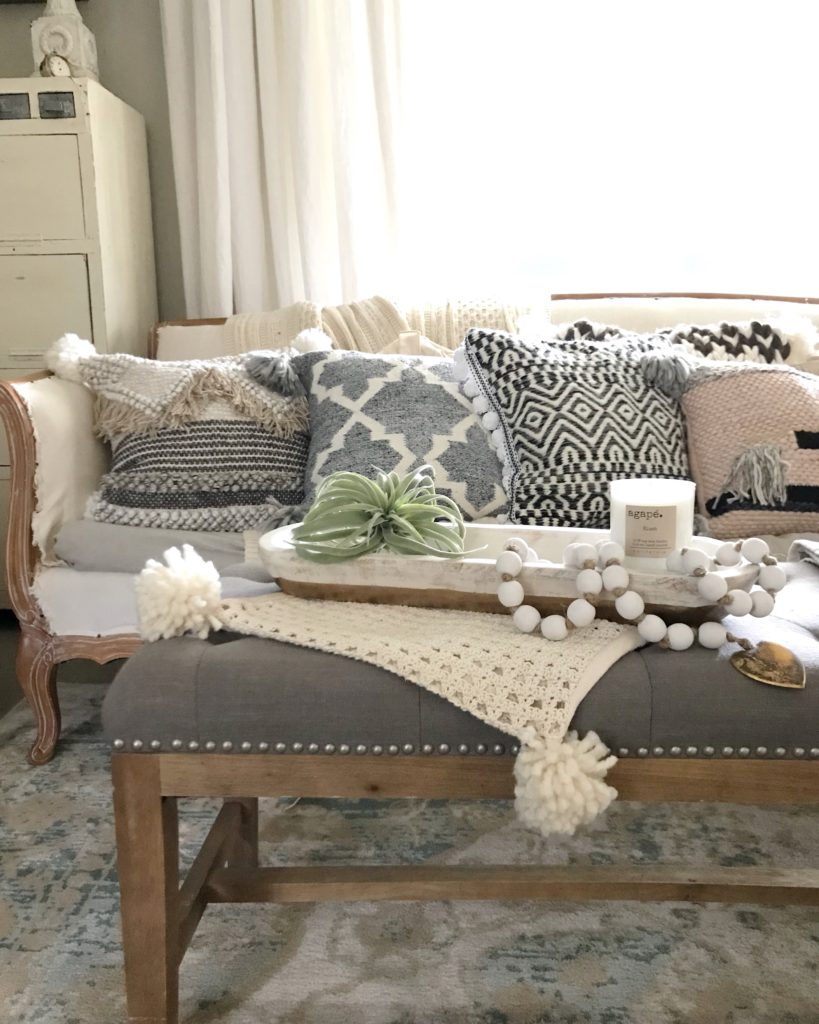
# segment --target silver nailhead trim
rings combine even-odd
[[[252,749],[252,743],[249,741],[243,741],[240,745],[240,749],[244,752],[250,752]]]
[[[687,756],[695,756],[698,752],[698,748],[695,746],[688,746],[686,749]]]
[[[155,750],[159,750],[161,747],[161,741],[157,740],[152,740],[150,743],[150,747]]]
[[[433,748],[431,744],[424,744],[421,751],[425,754],[430,754],[433,752]]]
[[[266,752],[270,749],[270,745],[267,741],[263,741],[258,744],[258,748],[260,752]]]
[[[404,744],[402,749],[404,754],[412,754],[414,751],[414,745],[408,743]]]
[[[819,747],[812,747],[810,750],[810,756],[814,758],[815,758],[819,757]]]
[[[618,749],[618,757],[625,757],[629,756],[629,748],[622,747]]]
[[[723,755],[728,757],[732,756],[734,752],[734,748],[730,746],[725,746],[722,750]]]
[[[138,750],[142,749],[143,745],[143,741],[139,739],[134,739],[131,744],[133,749]]]
[[[644,747],[640,747],[637,751],[638,757],[644,757],[648,756],[649,752],[648,748]]]
[[[664,753],[664,748],[661,746],[655,746],[653,749],[653,754],[656,756],[662,756]]]
[[[205,743],[205,749],[208,751],[212,751],[216,749],[216,745],[215,741],[210,740]]]
[[[282,753],[286,751],[287,747],[285,743],[280,741],[276,743],[274,748],[277,753]]]
[[[114,739],[113,744],[114,749],[123,749],[125,745],[125,741],[121,739]]]
[[[801,747],[794,747],[794,755],[797,757],[803,757],[805,754],[805,749]]]
[[[316,742],[312,742],[308,744],[307,749],[308,753],[314,754],[319,751],[319,746]]]
[[[188,749],[192,751],[198,750],[199,746],[198,741],[193,740],[188,742]]]
[[[349,754],[351,749],[349,744],[341,743],[338,748],[340,754],[344,755]]]
[[[469,745],[461,743],[458,747],[458,752],[461,754],[469,754]]]
[[[712,746],[704,746],[703,749],[703,753],[707,756],[713,756],[715,752],[715,748]]]
[[[487,748],[486,744],[480,743],[476,745],[476,752],[479,754],[484,754],[487,752]]]
[[[389,754],[394,756],[398,754],[400,748],[395,744],[390,744],[387,749]]]
[[[670,754],[673,756],[679,756],[681,753],[681,747],[675,745],[670,748]]]
[[[292,748],[293,752],[297,753],[301,753],[303,749],[303,744],[300,742],[296,742],[292,744]]]
[[[439,753],[444,754],[448,754],[450,750],[449,745],[445,743],[441,743],[438,748]]]
[[[784,757],[786,754],[786,748],[781,747],[777,747],[774,752],[777,757]]]
[[[182,739],[172,739],[171,745],[173,749],[178,750],[182,748],[183,744]]]
[[[749,756],[750,752],[750,748],[743,746],[738,749],[738,753],[741,757],[745,757]]]
[[[355,749],[356,754],[362,755],[366,753],[367,749],[366,745],[358,744]]]
[[[324,752],[327,754],[334,754],[336,749],[334,744],[330,743],[326,743],[324,747]]]
[[[227,752],[231,751],[233,749],[233,745],[232,741],[223,741],[221,745],[222,749]]]
[[[756,749],[756,754],[761,757],[767,756],[768,751],[767,747],[763,746],[758,746]]]
[[[510,747],[510,752],[511,754],[516,756],[519,752],[520,748],[518,745],[514,745]]]
[[[383,752],[383,746],[379,745],[374,745],[372,748],[372,753],[375,755],[381,755]]]
[[[499,755],[503,754],[505,749],[503,745],[498,743],[494,745],[492,749],[494,754]]]

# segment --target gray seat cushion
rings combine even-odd
[[[103,715],[107,737],[149,752],[154,740],[165,750],[181,748],[242,750],[243,743],[254,749],[318,752],[331,747],[412,747],[415,752],[427,746],[444,753],[468,746],[470,754],[497,747],[509,752],[515,741],[447,702],[385,670],[338,656],[259,638],[220,633],[205,641],[185,637],[146,645],[121,668],[105,700]],[[582,733],[594,728],[613,750],[678,756],[691,747],[710,756],[819,757],[819,568],[805,564],[787,567],[792,579],[777,601],[777,615],[764,619],[725,620],[739,635],[779,642],[797,653],[806,666],[808,678],[805,690],[785,690],[762,685],[738,673],[728,662],[733,646],[716,652],[697,647],[679,654],[651,646],[629,654],[612,667],[583,701],[572,724]]]

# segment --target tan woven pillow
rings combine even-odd
[[[699,509],[708,520],[710,532],[720,538],[746,537],[755,534],[775,534],[819,531],[819,377],[786,367],[716,363],[712,366],[698,368],[690,377],[682,401],[687,428],[690,469],[696,483]]]

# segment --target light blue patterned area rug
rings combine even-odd
[[[679,904],[561,904],[483,902],[292,905],[208,909],[182,968],[182,1021],[188,1024],[671,1024],[815,1024],[819,1021],[819,912],[815,909]],[[18,708],[0,724],[0,1019],[3,1024],[118,1024],[125,1019],[107,749],[100,739],[98,709],[103,687],[64,684],[65,738],[53,764],[36,770],[23,764],[30,724],[25,708]],[[578,838],[545,841],[515,825],[508,804],[493,803],[264,801],[262,834],[265,860],[316,863],[434,859],[447,862],[652,863],[662,860],[696,863],[808,865],[819,860],[819,815],[805,810],[615,804],[597,824]],[[189,859],[211,816],[211,805],[193,800],[182,807],[185,853]]]

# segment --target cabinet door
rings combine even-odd
[[[73,332],[84,338],[91,338],[91,319],[87,264],[85,255],[34,255],[0,254],[0,369],[16,370],[20,375],[42,367],[42,354],[51,343],[67,332]]]
[[[0,237],[4,242],[50,240],[81,239],[86,237],[77,135],[9,135],[0,137]]]

